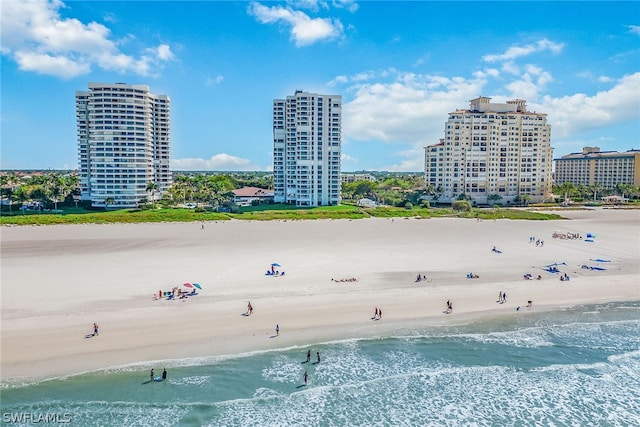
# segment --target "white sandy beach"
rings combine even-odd
[[[242,222],[191,223],[1,227],[1,375],[2,381],[24,377],[51,377],[145,361],[221,355],[355,337],[386,336],[400,329],[478,321],[491,315],[518,316],[529,311],[552,310],[579,304],[640,299],[640,211],[598,209],[560,212],[571,220],[549,221],[484,221],[453,219],[392,219]],[[152,295],[187,282],[198,282],[204,289],[186,300],[153,300]],[[555,230],[597,235],[594,241],[552,239]],[[542,269],[553,262],[572,279],[567,282]],[[276,261],[287,274],[282,277],[267,277],[264,272]],[[88,339],[94,321],[100,325],[100,335]],[[382,307],[383,319],[372,321],[374,307]],[[543,280],[523,280],[524,273],[541,274]],[[499,291],[507,292],[507,303],[496,303]],[[447,299],[453,302],[453,313],[443,314]],[[249,300],[254,308],[253,316],[243,316]],[[529,242],[530,235],[545,241],[543,247]],[[581,265],[598,266],[607,270],[585,270]],[[426,275],[427,281],[414,282],[417,274]],[[479,275],[479,279],[466,279],[469,272]],[[280,336],[274,337],[276,323],[280,325]],[[355,276],[356,282],[339,282]],[[503,252],[498,254],[490,250],[494,246]],[[598,263],[591,259],[611,260]]]

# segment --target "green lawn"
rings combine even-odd
[[[468,212],[455,212],[449,208],[416,208],[410,209],[390,207],[363,208],[352,205],[327,206],[308,208],[299,208],[291,205],[275,204],[249,207],[242,207],[238,213],[222,213],[197,211],[193,209],[169,208],[150,210],[129,209],[108,211],[88,211],[81,208],[64,208],[62,213],[41,212],[13,213],[3,212],[0,218],[0,224],[31,225],[103,223],[183,222],[230,220],[303,220],[326,219],[359,219],[372,217],[383,218],[400,218],[407,217],[418,218],[449,217],[495,219],[521,219],[534,220],[563,219],[559,214],[548,214],[522,209],[495,209],[491,208],[481,209],[475,208]]]

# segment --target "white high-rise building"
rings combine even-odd
[[[527,111],[526,101],[517,99],[501,103],[491,103],[489,97],[480,97],[470,101],[470,108],[449,113],[449,118],[445,125],[445,136],[439,143],[425,147],[425,180],[427,187],[438,195],[438,200],[446,203],[454,201],[462,195],[477,204],[509,204],[522,195],[529,195],[532,202],[540,202],[551,197],[552,179],[552,160],[553,150],[550,144],[550,128],[546,114]]]
[[[280,203],[287,203],[302,206],[337,205],[341,199],[341,179],[340,175],[341,157],[341,125],[342,97],[338,95],[322,95],[300,91],[296,91],[294,95],[283,99],[273,100],[274,174],[274,201]]]
[[[87,91],[76,91],[76,108],[79,166],[80,172],[81,200],[91,201],[92,206],[135,207],[144,199],[159,199],[172,183],[172,175],[170,169],[170,100],[168,96],[151,94],[147,85],[141,85],[89,83]],[[154,183],[157,188],[147,192],[150,183]]]

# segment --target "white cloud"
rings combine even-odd
[[[54,56],[44,53],[17,51],[14,56],[17,62],[20,64],[20,68],[25,71],[34,71],[44,74],[65,77],[71,77],[86,74],[90,71],[90,64],[78,60],[74,61],[62,56]]]
[[[342,36],[344,31],[342,23],[338,19],[333,20],[328,18],[312,18],[302,12],[286,7],[278,6],[268,7],[256,2],[251,2],[248,7],[248,13],[256,17],[259,22],[266,24],[272,24],[282,22],[290,26],[291,38],[298,47],[303,46],[310,45],[321,40],[328,40],[337,38]]]
[[[520,74],[520,67],[515,64],[515,63],[511,61],[507,61],[502,64],[502,71],[503,71],[510,74],[516,75]]]
[[[615,80],[607,76],[598,76],[597,79],[598,82],[603,83],[610,83],[614,81]]]
[[[592,96],[580,93],[556,98],[549,96],[544,96],[541,103],[531,105],[540,112],[548,112],[550,122],[552,126],[552,136],[560,138],[568,137],[601,127],[629,121],[640,122],[640,99],[638,95],[640,91],[640,72],[620,78],[611,89],[599,92]]]
[[[325,1],[315,0],[288,0],[287,3],[290,7],[297,9],[307,9],[316,12],[321,8],[323,9],[327,9],[328,5]]]
[[[333,6],[337,8],[343,8],[347,10],[352,13],[358,10],[359,6],[356,2],[355,0],[333,0]]]
[[[524,66],[524,74],[521,74],[518,79],[506,85],[506,87],[511,93],[511,98],[523,98],[529,100],[537,100],[540,92],[544,90],[549,83],[553,81],[552,75],[541,68],[534,65],[528,64]]]
[[[152,67],[157,69],[163,61],[168,61],[174,58],[169,46],[164,44],[148,49],[138,58],[121,52],[117,43],[110,39],[111,33],[109,29],[100,23],[92,22],[85,24],[74,18],[61,18],[58,11],[66,6],[60,0],[24,0],[2,2],[2,13],[0,17],[1,45],[0,51],[14,60],[22,70],[36,72],[66,78],[70,78],[89,73],[93,65],[104,69],[148,75]]]
[[[346,162],[357,163],[358,161],[357,159],[343,152],[341,154],[341,160],[342,162]]]
[[[404,160],[399,163],[396,163],[383,166],[378,170],[393,172],[420,172],[424,171],[424,151],[420,149],[421,153],[415,152],[413,158]]]
[[[214,171],[230,170],[232,171],[251,170],[249,171],[259,170],[260,168],[254,164],[252,164],[250,160],[231,155],[224,153],[213,155],[210,159],[194,158],[172,159],[171,162],[171,168],[174,170],[191,170]]]
[[[443,136],[443,126],[447,113],[467,104],[468,100],[480,95],[485,82],[483,78],[466,79],[459,77],[450,78],[436,75],[406,73],[397,75],[394,81],[386,83],[370,83],[357,85],[349,89],[354,92],[353,99],[343,105],[343,131],[346,137],[355,140],[377,140],[390,143],[421,143],[425,145],[435,143]]]
[[[553,42],[547,39],[541,39],[534,43],[522,46],[511,46],[503,54],[496,54],[486,55],[481,58],[486,62],[498,62],[509,61],[536,53],[548,50],[555,54],[560,53],[564,47],[564,44]]]
[[[327,83],[328,86],[334,86],[337,84],[343,83],[347,83],[349,79],[348,78],[347,76],[341,75],[340,76],[336,76],[334,79]]]
[[[614,79],[608,76],[596,76],[590,71],[583,71],[576,74],[579,77],[584,78],[588,80],[593,81],[600,83],[610,83],[615,81]]]
[[[631,33],[640,35],[640,26],[636,25],[628,25],[629,30]]]
[[[217,76],[213,77],[208,77],[205,84],[207,85],[205,86],[211,86],[219,84],[223,82],[224,78],[223,76],[218,74]]]
[[[170,46],[165,44],[162,44],[155,48],[157,52],[157,56],[160,60],[169,61],[173,60],[174,59],[174,55],[171,51]]]

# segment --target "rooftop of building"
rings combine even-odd
[[[582,151],[583,152],[571,153],[563,156],[559,159],[555,159],[557,160],[589,159],[615,157],[627,157],[634,156],[640,154],[640,149],[631,149],[624,152],[612,151],[601,151],[599,147],[584,147]]]
[[[269,197],[274,195],[273,190],[264,189],[256,187],[244,187],[242,188],[233,190],[232,193],[237,197]]]

